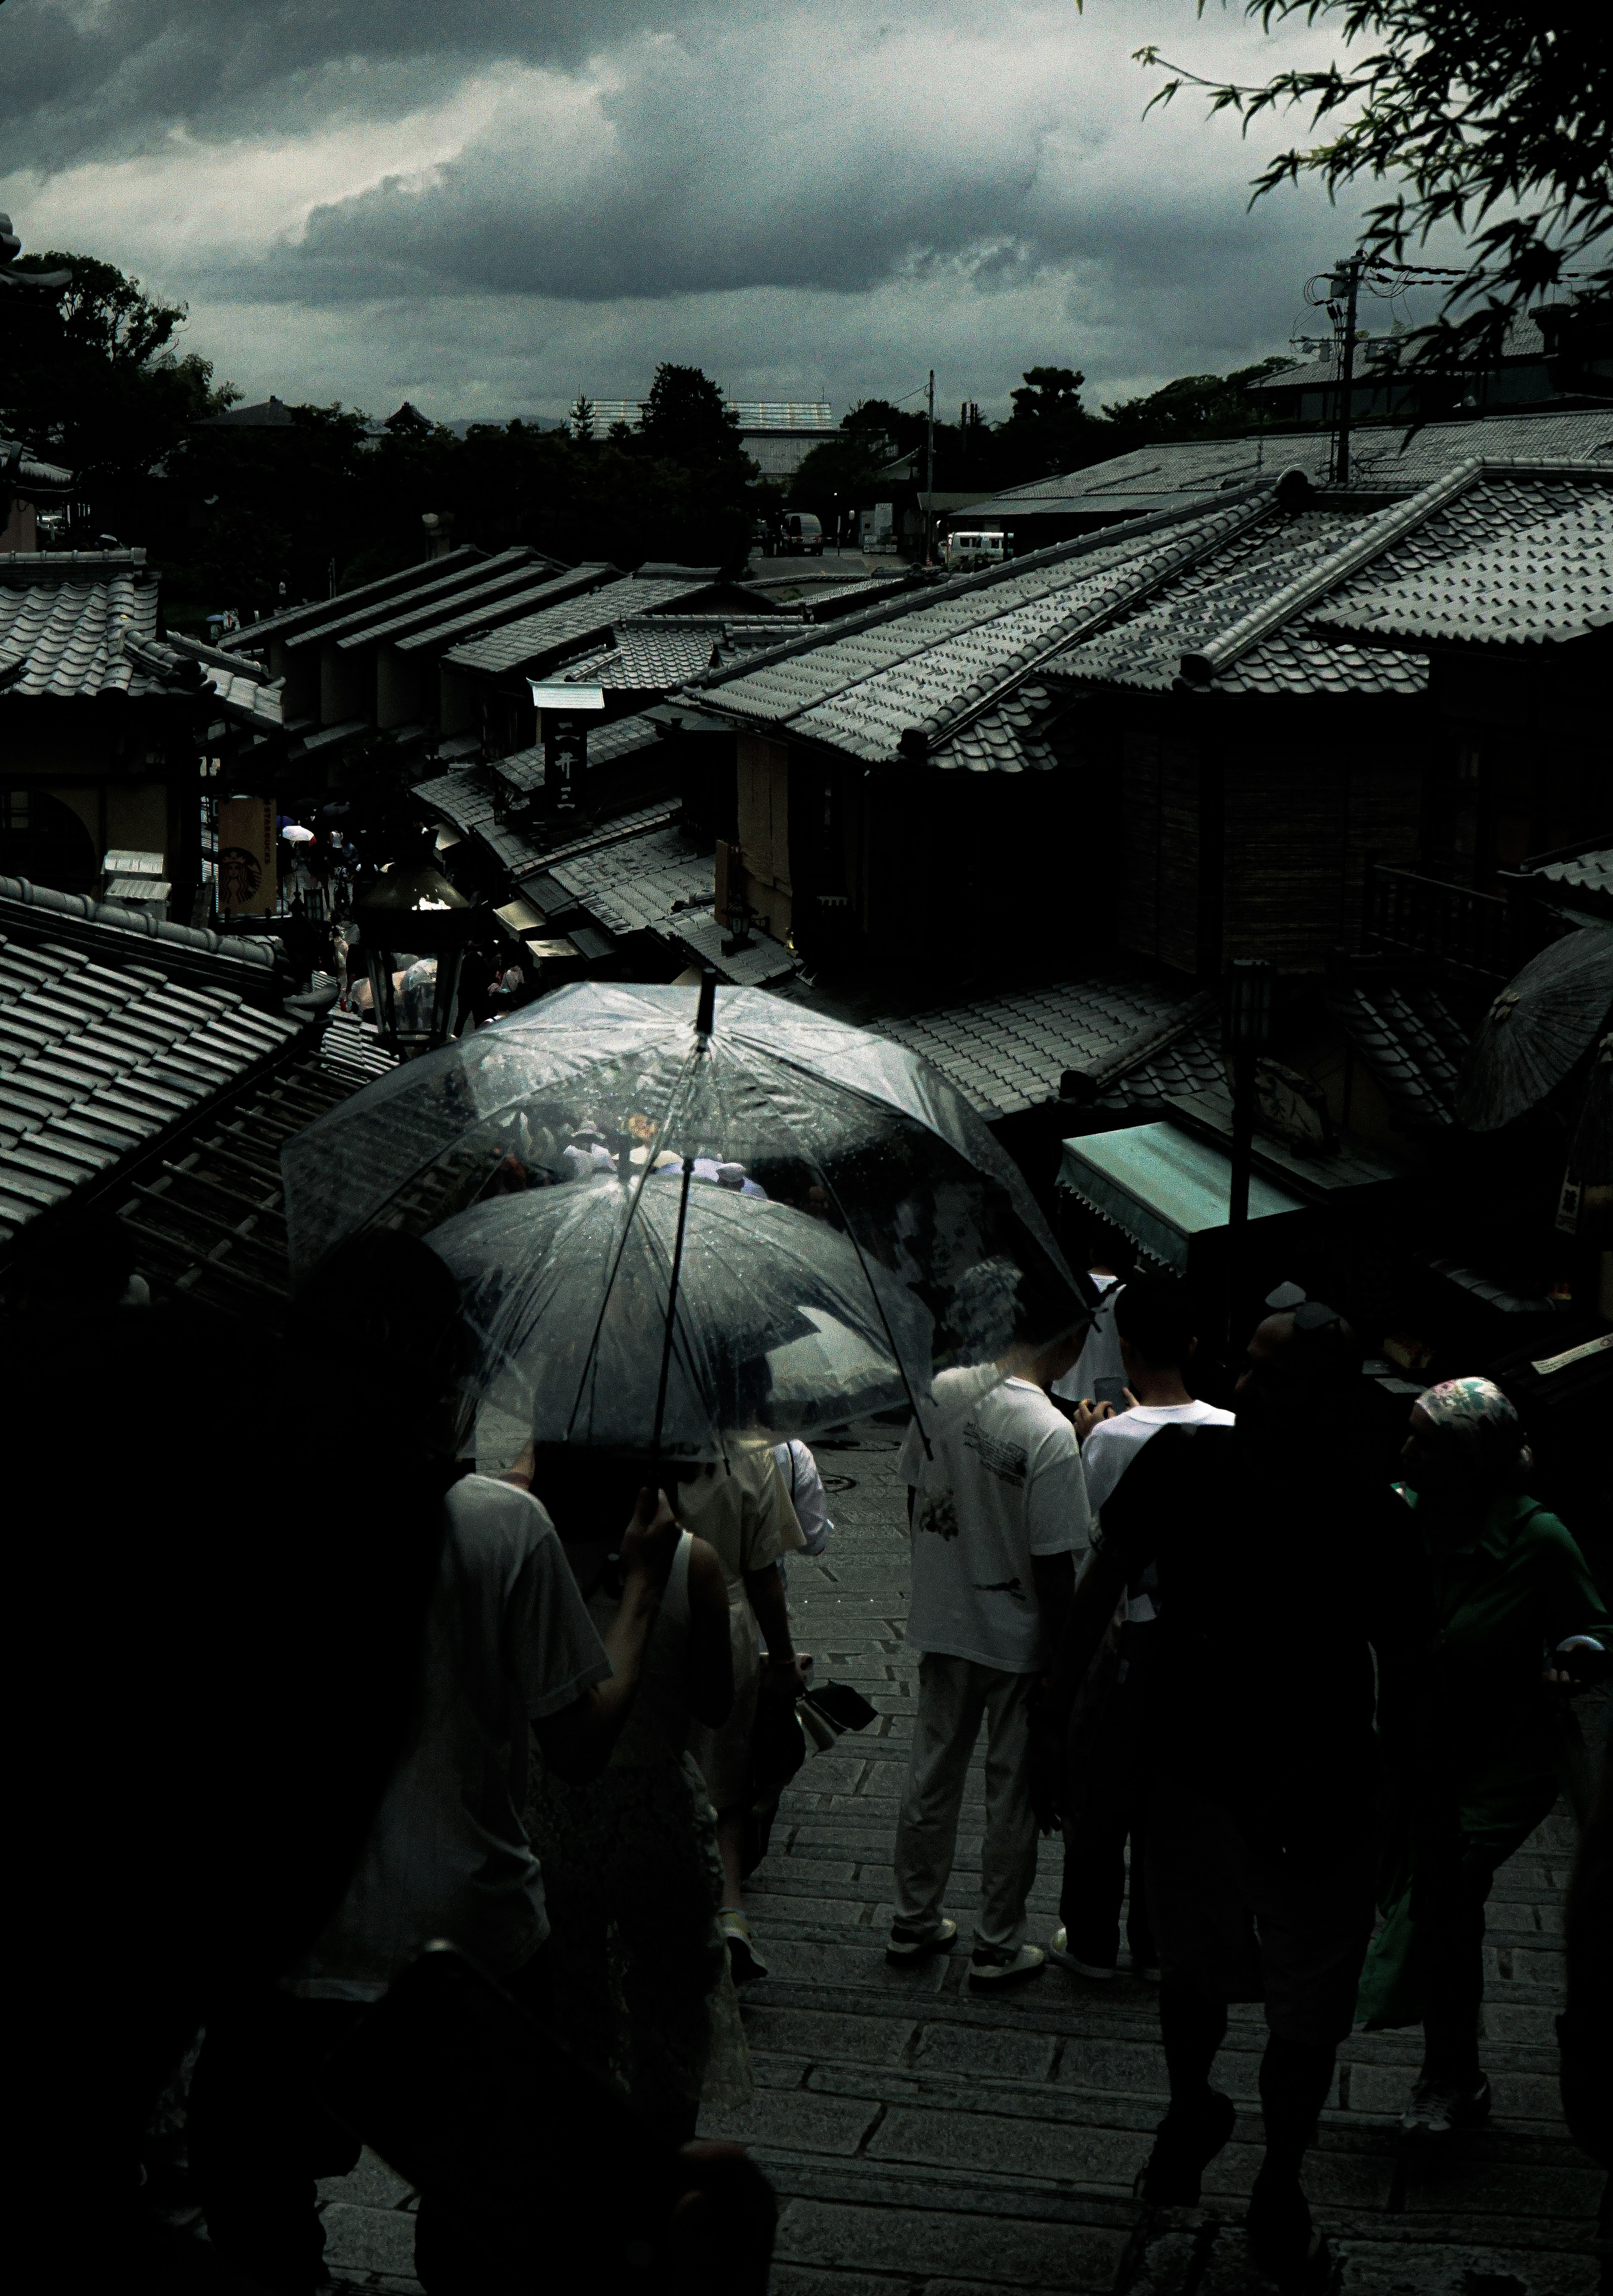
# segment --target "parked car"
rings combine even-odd
[[[782,519],[777,549],[780,555],[823,555],[824,544],[821,522],[815,515],[809,512],[787,512]]]
[[[970,570],[1003,563],[1013,556],[1011,542],[1002,529],[961,529],[948,533],[942,545],[942,557],[949,570]]]

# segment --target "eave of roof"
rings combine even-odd
[[[308,602],[253,622],[228,634],[223,643],[226,652],[251,652],[271,639],[285,638],[331,619],[334,609],[347,611],[397,597],[425,581],[441,578],[452,569],[485,565],[487,554],[471,545],[463,545],[440,558],[422,562],[339,594],[335,599]]]

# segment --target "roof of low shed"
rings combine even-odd
[[[519,669],[526,663],[572,648],[578,651],[596,632],[604,635],[623,616],[667,609],[683,601],[692,600],[711,586],[711,577],[701,569],[691,573],[651,577],[636,576],[515,620],[479,638],[454,645],[444,658],[450,667],[494,674]]]

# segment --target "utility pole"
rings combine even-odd
[[[1342,348],[1334,483],[1342,487],[1349,483],[1351,426],[1358,294],[1363,259],[1358,253],[1348,258],[1333,277],[1336,294],[1341,278],[1345,283],[1346,316]]]
[[[934,522],[933,502],[934,482],[934,416],[935,373],[931,369],[929,373],[927,408],[926,492],[925,531],[925,565],[933,563],[933,537]]]

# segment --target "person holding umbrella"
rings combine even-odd
[[[1381,1906],[1385,1923],[1370,1946],[1356,2010],[1369,2030],[1422,2023],[1426,2057],[1401,2127],[1419,2141],[1441,2141],[1488,2115],[1491,2092],[1478,2055],[1478,2014],[1483,1993],[1484,1906],[1495,1873],[1552,1810],[1564,1778],[1566,1698],[1602,1678],[1613,1664],[1613,1622],[1568,1529],[1525,1490],[1533,1461],[1514,1406],[1490,1380],[1469,1376],[1431,1387],[1414,1406],[1404,1453],[1404,1485],[1432,1574],[1441,1677],[1437,1762],[1446,1822],[1437,1828],[1399,1827]]]

